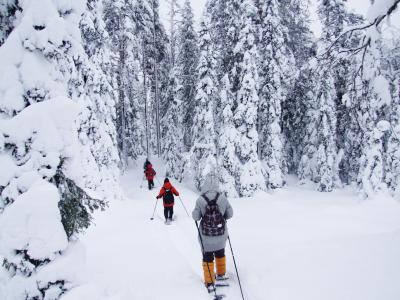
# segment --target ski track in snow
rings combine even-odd
[[[235,217],[228,224],[246,300],[396,300],[400,299],[400,213],[400,203],[390,199],[359,201],[355,195],[346,190],[325,194],[318,193],[306,188],[293,185],[272,195],[263,193],[248,199],[231,199]],[[114,201],[106,212],[96,214],[95,223],[81,239],[87,250],[86,282],[65,295],[62,300],[100,299],[111,300],[158,300],[165,299],[184,300],[211,299],[202,284],[201,252],[197,237],[197,230],[192,219],[188,217],[177,197],[173,213],[178,217],[171,225],[165,226],[161,201],[157,204],[156,218],[150,220],[162,178],[157,174],[156,188],[148,192],[146,181],[140,189],[142,176],[140,163],[137,168],[129,170],[120,180],[127,198],[123,201]],[[230,275],[230,287],[218,289],[231,300],[241,299],[229,246],[227,242],[227,268]],[[178,190],[189,212],[193,209],[197,195],[183,185],[171,180]],[[158,174],[165,174],[156,160],[154,164]]]

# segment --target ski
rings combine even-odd
[[[217,293],[217,287],[218,287],[214,282],[213,288],[209,287],[207,287],[207,290],[210,296],[213,296],[213,300],[219,300],[225,298],[226,296],[225,294],[221,294]]]

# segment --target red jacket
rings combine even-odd
[[[147,180],[153,180],[155,175],[156,175],[156,173],[154,169],[153,169],[151,164],[150,163],[147,167],[147,168],[144,172],[145,175]]]
[[[166,182],[160,190],[158,197],[157,195],[157,199],[158,199],[164,196],[166,190],[170,189],[173,194],[177,196],[179,196],[179,192],[172,186],[170,182]],[[167,205],[164,201],[164,207],[170,207],[174,206],[174,203],[168,204]]]

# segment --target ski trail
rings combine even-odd
[[[272,195],[262,195],[247,199],[230,199],[234,210],[234,216],[228,224],[244,294],[246,300],[338,300],[398,300],[400,293],[400,287],[396,281],[400,274],[400,205],[389,200],[385,203],[371,201],[360,204],[354,196],[335,194],[319,194],[295,187]],[[86,266],[87,272],[87,282],[82,282],[75,292],[76,297],[66,295],[65,300],[95,299],[100,300],[171,300],[205,300],[214,298],[203,287],[202,258],[195,222],[186,213],[179,198],[175,200],[174,215],[178,218],[170,225],[164,225],[162,201],[158,201],[154,220],[150,220],[163,177],[164,171],[155,159],[153,163],[157,172],[156,188],[149,192],[146,181],[142,181],[141,166],[128,171],[120,180],[125,196],[124,201],[111,201],[109,209],[95,215],[95,223],[81,239],[87,250]],[[227,269],[230,279],[230,287],[218,289],[218,293],[226,294],[228,300],[238,300],[242,299],[228,242],[226,247]],[[178,189],[184,204],[190,215],[198,195],[185,186],[172,180],[172,184]]]
[[[102,299],[108,299],[129,300],[133,299],[150,300],[168,299],[181,300],[201,300],[208,299],[209,295],[203,285],[202,280],[201,250],[198,243],[196,228],[192,219],[186,213],[179,199],[175,201],[174,213],[178,218],[170,225],[164,225],[162,200],[158,200],[154,220],[150,220],[160,186],[152,190],[147,190],[147,182],[141,182],[142,177],[139,171],[130,171],[120,179],[126,199],[110,203],[110,208],[104,213],[96,213],[96,226],[91,227],[83,238],[83,242],[90,246],[87,250],[87,267],[90,271],[91,281],[95,282],[101,291]],[[182,197],[188,212],[192,211],[195,202],[188,201],[189,197]],[[178,184],[173,182],[177,189],[184,194],[191,194]],[[231,300],[240,299],[232,297]]]

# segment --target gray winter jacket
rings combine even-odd
[[[228,229],[226,224],[226,226],[224,235],[220,236],[204,236],[200,230],[201,237],[203,244],[205,252],[212,252],[220,250],[225,248],[226,242],[228,235]],[[222,194],[220,194],[218,199],[217,204],[221,213],[226,220],[231,218],[233,215],[233,210],[231,206],[226,197]],[[205,213],[207,204],[206,200],[201,196],[197,199],[195,208],[192,213],[192,216],[195,221],[200,221],[202,217]],[[209,190],[204,193],[208,199],[213,200],[217,196],[217,191],[213,190]]]

